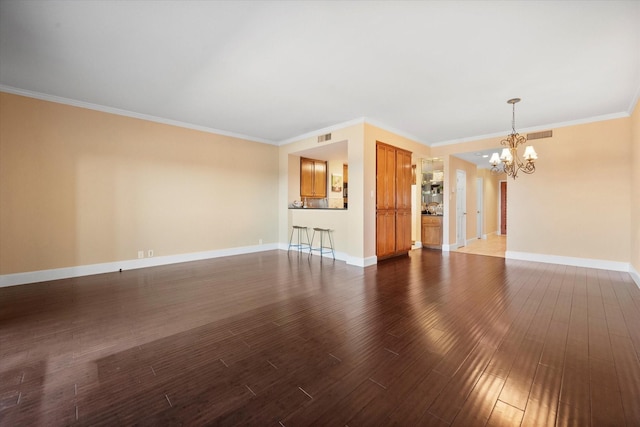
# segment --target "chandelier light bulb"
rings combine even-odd
[[[509,149],[510,148],[504,148],[500,157],[501,160],[506,163],[510,163],[513,161],[513,157]]]
[[[536,160],[537,160],[537,154],[533,146],[527,146],[525,149],[524,154],[523,156],[525,160],[532,162]]]

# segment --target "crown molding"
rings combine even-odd
[[[630,114],[626,112],[618,112],[594,117],[563,122],[554,123],[545,125],[519,129],[518,133],[522,135],[528,133],[551,129],[555,129],[565,127],[591,123],[622,118],[626,118],[630,116]],[[438,147],[493,138],[503,138],[507,135],[509,131],[504,131],[504,132],[468,137],[434,143],[430,147]]]
[[[377,127],[384,130],[414,141],[426,146],[429,147],[434,146],[426,141],[416,136],[396,128],[387,125],[375,119],[365,117],[364,120],[366,123]]]
[[[320,135],[331,132],[351,126],[359,124],[367,124],[372,125],[384,130],[417,142],[426,146],[431,146],[427,142],[415,136],[403,131],[387,125],[375,119],[365,117],[361,117],[355,119],[333,125],[296,136],[279,142],[277,145],[282,146],[318,135]]]
[[[17,95],[82,108],[143,120],[179,127],[271,145],[282,146],[311,137],[327,133],[358,124],[369,124],[432,148],[494,138],[503,138],[507,131],[430,143],[420,138],[371,118],[361,117],[312,131],[280,141],[271,140],[203,126],[126,110],[33,91],[21,89],[5,85],[0,83],[0,91]],[[554,123],[546,125],[520,129],[521,134],[538,131],[629,117],[632,113],[640,98],[640,86],[634,96],[629,106],[628,111],[563,122]]]
[[[273,145],[277,145],[274,141],[217,129],[150,115],[112,107],[105,106],[58,96],[22,89],[0,84],[0,92],[3,92],[56,103],[93,110],[116,115],[154,122],[189,129],[256,142]]]

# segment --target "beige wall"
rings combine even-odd
[[[286,242],[292,219],[287,209],[292,179],[300,181],[291,168],[295,153],[317,145],[315,136],[279,147],[2,93],[0,105],[0,274],[6,274],[135,259],[139,250],[154,250],[155,256],[170,255],[257,245],[260,238],[265,243]],[[507,250],[520,252],[629,262],[640,272],[640,110],[637,106],[632,117],[554,129],[554,137],[534,143],[540,158],[536,174],[509,180],[509,224]],[[448,182],[459,164],[448,155],[499,146],[500,137],[432,148],[364,122],[331,132],[335,141],[348,141],[350,202],[348,211],[332,219],[348,225],[342,229],[338,249],[357,263],[375,256],[375,141],[381,141],[413,152],[414,164],[422,158],[445,157]],[[493,218],[489,205],[497,203],[497,185],[485,179],[486,233],[497,229],[497,207]],[[467,173],[469,195],[475,200],[475,177],[485,172]],[[445,220],[451,244],[455,242],[455,221]],[[475,220],[468,217],[467,238],[475,236]],[[444,200],[455,217],[455,197]],[[449,181],[444,188],[451,197]]]
[[[631,258],[631,263],[636,272],[640,275],[640,101],[636,105],[631,118],[631,181]]]
[[[630,261],[630,120],[625,118],[554,129],[553,138],[536,141],[535,147],[539,157],[535,174],[518,177],[515,181],[509,177],[507,236],[507,249],[511,251],[625,262]]]
[[[508,178],[509,195],[508,200],[507,251],[623,262],[629,262],[631,254],[631,180],[631,118],[623,118],[579,125],[556,128],[552,138],[535,141],[534,145],[539,155],[536,172],[532,175],[521,175],[515,180]],[[431,155],[445,157],[450,154],[469,152],[500,146],[500,138],[490,138],[470,142],[433,147]],[[449,223],[450,242],[455,243],[455,223],[453,219]],[[455,203],[452,207],[455,216]],[[450,192],[446,183],[444,188]]]
[[[288,176],[287,205],[296,201],[302,201],[300,195],[300,177],[301,179],[300,170],[300,162],[301,156],[295,155],[288,155]]]
[[[254,245],[261,239],[266,243],[277,243],[278,236],[274,226],[277,222],[277,147],[259,143],[85,109],[0,92],[0,274],[6,274],[135,259],[139,250],[154,250],[156,256],[171,255]]]

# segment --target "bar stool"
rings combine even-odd
[[[311,242],[309,238],[308,231],[308,227],[304,226],[293,225],[288,248],[288,253],[291,248],[296,248],[300,251],[305,250],[311,250]],[[297,230],[297,243],[294,243],[293,240],[294,234]],[[302,238],[306,236],[306,243]]]
[[[309,256],[311,256],[313,251],[319,251],[322,259],[322,255],[326,253],[331,253],[334,260],[335,260],[335,256],[334,247],[331,235],[332,230],[330,229],[314,227],[311,241],[311,245],[310,249]],[[320,246],[316,248],[313,247],[313,240],[314,242],[316,232],[319,232],[320,238]],[[324,241],[324,237],[325,233],[328,236],[329,246],[325,246]]]

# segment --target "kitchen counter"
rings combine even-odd
[[[288,242],[291,231],[291,227],[295,225],[308,227],[309,237],[313,237],[313,228],[324,228],[333,230],[331,234],[332,237],[337,259],[344,259],[343,255],[349,246],[349,236],[350,234],[348,218],[350,214],[348,210],[343,208],[288,208],[287,213],[288,218],[287,225],[288,233],[286,237]],[[316,234],[315,248],[319,245],[319,236]]]

